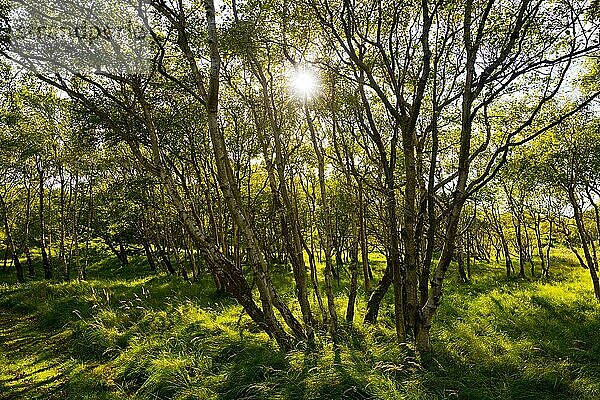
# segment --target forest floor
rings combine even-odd
[[[425,365],[408,345],[399,346],[394,339],[390,292],[381,310],[379,324],[365,327],[359,319],[364,315],[365,293],[360,293],[355,327],[342,327],[342,341],[338,349],[325,339],[317,343],[317,350],[282,353],[255,326],[232,299],[216,296],[208,282],[192,283],[162,275],[148,275],[143,259],[133,257],[130,265],[121,268],[114,259],[102,256],[90,268],[88,281],[60,283],[35,280],[19,286],[14,283],[13,272],[0,273],[0,351],[0,400],[17,399],[453,399],[600,399],[600,305],[594,301],[588,271],[581,269],[566,252],[554,252],[551,278],[505,278],[503,266],[495,263],[477,263],[472,269],[472,282],[461,284],[451,270],[441,309],[433,322],[433,355]],[[276,282],[292,304],[293,292],[289,273],[275,273]],[[375,256],[372,261],[375,275],[379,277],[385,263]],[[337,295],[341,316],[346,302],[342,287]]]

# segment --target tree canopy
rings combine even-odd
[[[514,252],[522,278],[527,264],[535,277],[534,252],[540,259],[542,276],[551,274],[549,250],[558,241],[569,247],[590,274],[596,299],[600,299],[596,246],[600,246],[598,74],[600,20],[593,0],[468,0],[464,2],[363,0],[235,1],[230,2],[150,0],[135,2],[120,0],[91,8],[82,2],[12,0],[2,5],[3,22],[1,204],[7,254],[11,254],[19,282],[35,276],[29,248],[40,247],[45,279],[84,279],[92,242],[101,241],[124,265],[136,250],[145,254],[149,268],[195,280],[209,274],[217,291],[234,297],[254,323],[286,351],[301,344],[312,348],[322,337],[337,343],[344,338],[342,326],[353,326],[356,317],[375,324],[386,292],[393,287],[395,331],[399,342],[411,341],[423,354],[431,350],[430,331],[441,302],[448,269],[457,267],[466,283],[472,261],[503,257],[507,275],[514,274]],[[293,299],[282,295],[273,278],[281,268],[294,289]],[[375,251],[386,257],[385,269],[374,275],[367,256]],[[368,295],[366,310],[355,310],[359,292]],[[20,265],[19,255],[27,255],[28,271]],[[339,284],[342,275],[350,277],[347,286]]]

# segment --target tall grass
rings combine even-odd
[[[241,310],[234,300],[215,296],[208,281],[194,284],[172,277],[149,275],[141,258],[125,269],[109,258],[101,259],[90,268],[89,282],[29,282],[24,285],[2,284],[0,293],[0,398],[137,399],[506,399],[600,398],[600,306],[593,300],[587,272],[575,266],[568,255],[557,252],[551,279],[505,279],[502,265],[476,263],[471,283],[461,284],[451,271],[442,306],[434,322],[433,337],[434,355],[424,364],[409,345],[395,343],[391,301],[388,293],[377,325],[363,326],[358,319],[354,326],[343,326],[343,341],[336,347],[326,338],[320,338],[316,350],[281,353]],[[341,315],[347,302],[344,291],[347,276],[342,274],[337,306]],[[294,289],[286,286],[287,275],[283,271],[273,280],[291,297]],[[362,291],[357,304],[360,318],[367,297]]]

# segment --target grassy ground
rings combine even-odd
[[[318,343],[319,351],[281,353],[255,326],[232,299],[216,297],[207,282],[192,285],[178,278],[147,274],[143,259],[134,259],[129,267],[121,267],[111,258],[101,259],[91,267],[88,282],[50,283],[35,281],[17,287],[12,273],[0,274],[0,312],[0,400],[11,399],[447,399],[600,399],[600,306],[593,299],[588,272],[577,267],[569,255],[555,253],[552,278],[544,282],[536,279],[505,279],[502,265],[480,264],[474,266],[472,283],[460,285],[451,273],[442,306],[435,320],[433,335],[434,357],[424,368],[409,346],[399,346],[394,340],[390,297],[386,299],[378,325],[365,327],[358,320],[364,312],[364,294],[359,298],[356,328],[345,327],[343,344],[336,350],[328,341]],[[276,283],[285,288],[291,274],[278,274]],[[384,267],[381,259],[372,259],[377,274]],[[343,311],[345,299],[340,288],[338,308]],[[289,289],[285,295],[291,299],[293,293]]]

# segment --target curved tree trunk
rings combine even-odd
[[[575,194],[573,186],[570,186],[567,191],[568,197],[574,212],[574,217],[584,253],[585,259],[591,278],[593,286],[595,298],[600,301],[600,283],[597,274],[597,267],[590,251],[587,232],[584,223],[580,206]]]
[[[388,256],[386,264],[386,268],[383,275],[375,289],[371,294],[367,303],[366,312],[364,319],[364,323],[375,323],[377,320],[379,310],[381,302],[383,299],[393,281],[393,275],[390,257]]]

